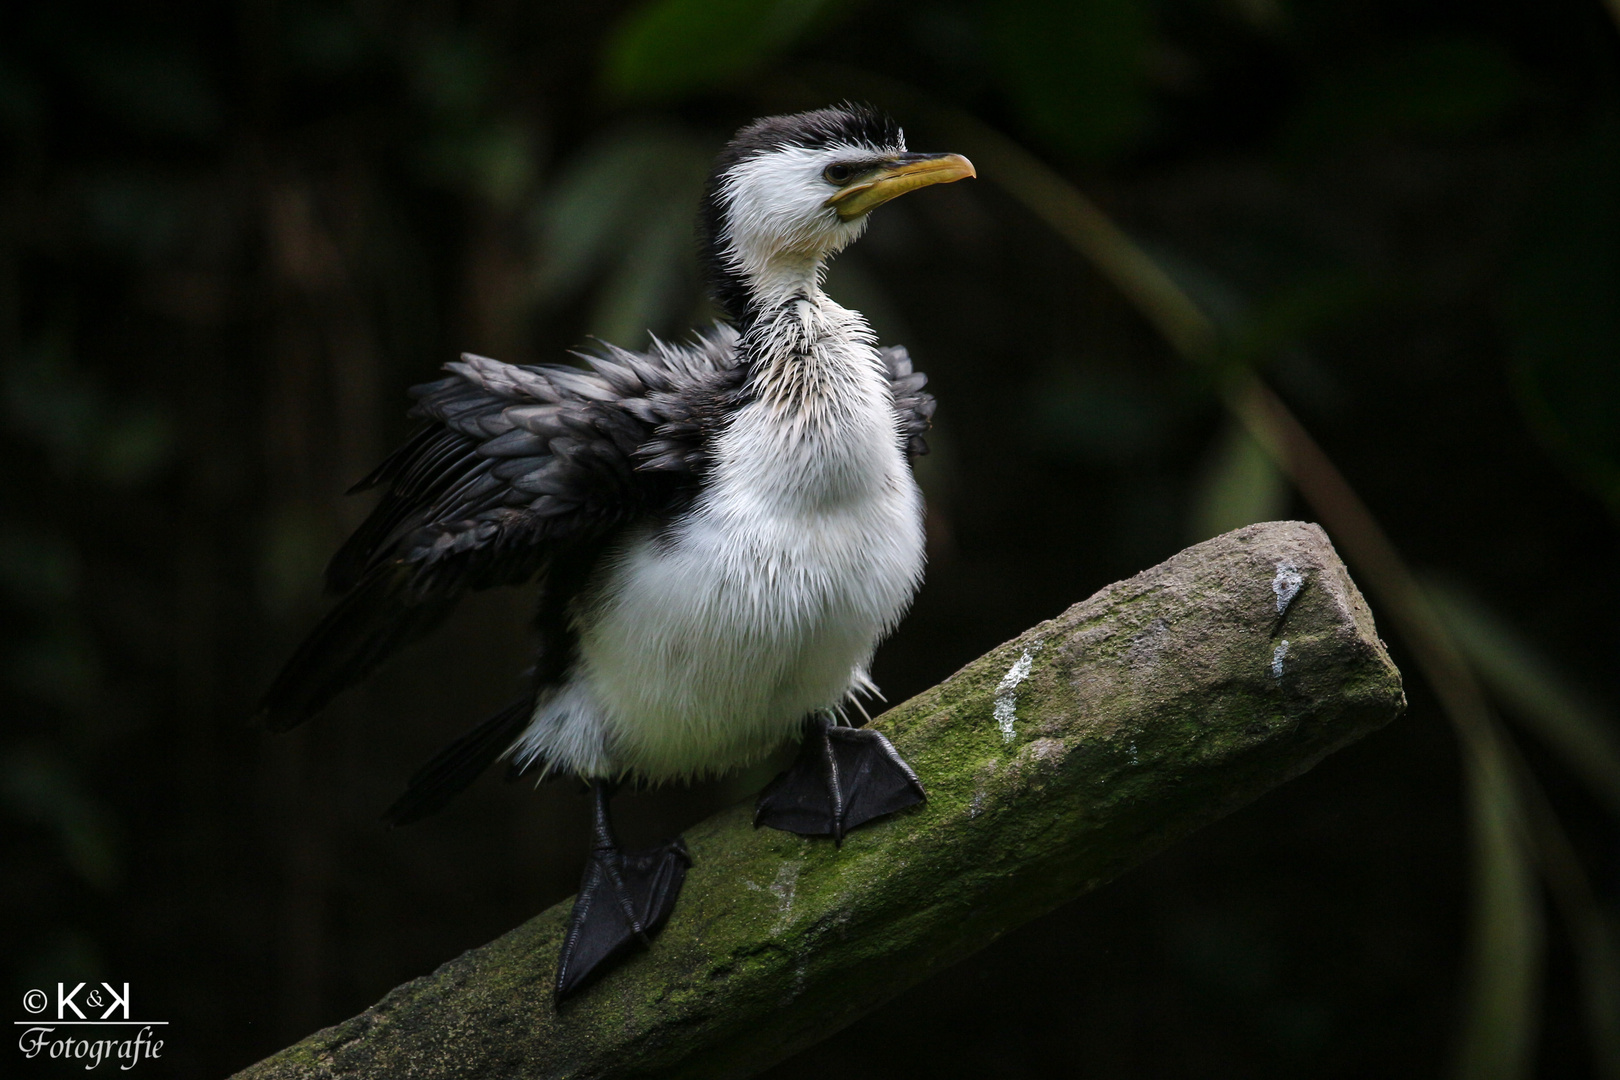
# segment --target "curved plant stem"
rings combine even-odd
[[[1528,822],[1526,779],[1510,737],[1495,716],[1483,685],[1409,566],[1366,504],[1317,441],[1253,368],[1223,355],[1221,330],[1169,274],[1080,189],[1015,142],[964,112],[938,104],[909,86],[843,68],[822,81],[870,89],[872,96],[904,104],[976,162],[982,176],[995,182],[1067,242],[1106,277],[1182,358],[1212,375],[1224,406],[1263,448],[1311,507],[1414,656],[1458,737],[1464,759],[1475,838],[1476,903],[1469,1005],[1458,1047],[1455,1074],[1468,1080],[1505,1080],[1528,1075],[1533,1065],[1542,947],[1539,895],[1530,872],[1538,862],[1578,943],[1589,1012],[1597,1017],[1615,986],[1612,937],[1572,846],[1551,809],[1537,801],[1534,828]],[[1606,1076],[1620,1076],[1620,1038],[1611,1022],[1591,1028],[1594,1054]],[[1618,14],[1620,0],[1608,0]]]

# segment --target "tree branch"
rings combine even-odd
[[[877,720],[929,788],[928,804],[854,832],[842,846],[750,827],[750,806],[733,807],[687,832],[694,865],[671,922],[651,947],[556,1012],[549,991],[569,905],[560,903],[504,936],[392,991],[377,1005],[239,1073],[238,1080],[291,1078],[749,1076],[809,1045],[1014,928],[1097,886],[1389,721],[1405,706],[1400,679],[1374,629],[1370,613],[1322,530],[1312,524],[1271,522],[1220,536],[1105,590],[988,654]]]

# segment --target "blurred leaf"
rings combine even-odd
[[[1511,314],[1515,373],[1520,399],[1537,432],[1576,475],[1606,499],[1612,512],[1620,515],[1620,301],[1620,199],[1620,124],[1611,119],[1603,121],[1569,160],[1545,193],[1526,233],[1527,243],[1518,265]]]
[[[536,204],[539,270],[537,287],[543,300],[562,300],[576,292],[614,256],[624,251],[643,222],[659,218],[667,204],[683,202],[691,224],[712,154],[711,146],[677,129],[658,125],[637,124],[615,129],[588,144],[561,166],[555,183]]]
[[[559,303],[581,292],[595,276],[606,271],[609,278],[597,300],[588,324],[593,333],[620,344],[640,343],[648,330],[676,329],[670,321],[688,317],[696,296],[692,251],[695,214],[713,150],[709,143],[671,126],[637,124],[616,129],[587,145],[562,166],[557,181],[535,207],[538,242],[536,292],[542,303]]]
[[[536,289],[543,301],[563,300],[578,291],[612,254],[623,247],[623,239],[639,205],[638,194],[665,147],[661,134],[639,128],[616,131],[591,143],[563,164],[555,183],[536,204],[536,229],[538,240]]]
[[[103,889],[112,888],[119,876],[119,866],[109,825],[102,807],[86,792],[68,765],[58,757],[43,750],[19,750],[0,761],[0,800],[18,815],[54,830],[69,866],[90,884]]]
[[[1145,127],[1148,111],[1145,74],[1151,42],[1152,18],[1145,0],[991,0],[986,9],[992,58],[998,76],[1026,128],[1053,147],[1092,160],[1106,159],[1127,149]]]
[[[604,340],[640,348],[649,330],[666,328],[677,307],[689,309],[692,290],[687,269],[691,259],[692,218],[690,207],[673,200],[659,206],[643,220],[635,239],[626,249],[616,271],[608,279],[588,321],[592,333]]]
[[[1194,496],[1190,540],[1197,542],[1249,524],[1280,519],[1287,509],[1290,487],[1268,453],[1239,424],[1228,421],[1213,446]]]
[[[1188,301],[1201,317],[1224,330],[1229,335],[1249,317],[1252,306],[1250,299],[1239,286],[1215,270],[1204,261],[1165,244],[1145,242],[1139,245],[1132,239],[1126,239],[1129,244]]]
[[[1497,736],[1471,741],[1464,751],[1469,815],[1474,846],[1473,913],[1465,1012],[1455,1063],[1456,1080],[1522,1080],[1531,1074],[1534,1056],[1545,933],[1540,890],[1532,856],[1527,850],[1521,797]]]
[[[1569,930],[1576,946],[1577,962],[1581,970],[1584,1011],[1592,1053],[1596,1063],[1595,1073],[1604,1080],[1620,1080],[1620,935],[1613,920],[1594,904],[1571,920]]]
[[[506,209],[515,206],[534,183],[536,154],[533,137],[527,129],[517,123],[490,123],[447,132],[427,141],[420,153],[420,159],[429,176],[483,198],[498,208]]]
[[[1523,760],[1512,753],[1527,811],[1541,870],[1573,948],[1595,1075],[1604,1080],[1620,1080],[1620,939],[1616,935],[1616,924],[1593,889],[1582,861],[1536,777]],[[1504,741],[1500,744],[1512,751],[1512,746]]]
[[[79,584],[80,568],[76,550],[61,540],[0,528],[0,588],[41,608],[61,606],[75,595]]]
[[[1334,147],[1374,134],[1463,135],[1496,121],[1525,95],[1524,80],[1511,56],[1496,43],[1457,38],[1444,38],[1387,48],[1351,67],[1324,75],[1302,102],[1291,123],[1287,140],[1300,148]]]
[[[606,42],[602,68],[604,85],[610,92],[629,98],[666,98],[716,86],[748,73],[792,45],[830,5],[827,0],[650,0],[629,13]]]
[[[1430,581],[1424,584],[1430,601],[1463,653],[1492,691],[1528,727],[1559,753],[1568,767],[1589,784],[1594,792],[1620,814],[1620,744],[1613,722],[1583,696],[1526,638],[1462,589]]]

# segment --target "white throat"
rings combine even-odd
[[[868,223],[864,215],[845,222],[826,202],[833,190],[822,177],[823,165],[841,155],[871,154],[872,148],[841,145],[814,149],[786,147],[741,161],[724,177],[719,195],[725,204],[725,224],[720,241],[721,255],[731,271],[742,277],[756,306],[771,307],[797,295],[819,294],[825,260],[859,238]]]

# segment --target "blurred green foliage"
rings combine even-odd
[[[60,759],[46,751],[31,751],[25,748],[0,761],[0,798],[13,812],[48,827],[55,833],[70,867],[94,888],[109,889],[116,885],[120,873],[116,848],[103,808],[84,790],[74,770]]]
[[[1403,43],[1389,50],[1363,56],[1320,79],[1300,105],[1291,123],[1290,137],[1297,147],[1321,152],[1372,137],[1402,136],[1457,137],[1480,131],[1500,119],[1526,93],[1522,77],[1509,51],[1498,44],[1458,36]]]
[[[610,93],[633,99],[666,99],[728,83],[758,70],[764,64],[784,52],[831,11],[852,5],[821,0],[658,0],[632,8],[605,44],[601,71],[603,84]]]
[[[605,341],[640,344],[648,330],[679,333],[694,322],[697,288],[691,248],[693,209],[700,199],[713,150],[704,140],[673,126],[640,123],[608,130],[575,153],[534,208],[537,297],[549,307],[572,299],[590,281],[602,282],[586,326]]]
[[[1563,149],[1527,229],[1514,283],[1511,312],[1517,383],[1528,412],[1540,431],[1574,469],[1620,513],[1620,391],[1620,235],[1620,205],[1614,194],[1620,187],[1620,121],[1604,115],[1578,144]]]
[[[1142,132],[1148,117],[1146,70],[1152,42],[1151,6],[1136,0],[993,0],[986,8],[985,31],[994,70],[1024,128],[1054,148],[1083,159],[1105,160],[1129,149]]]
[[[1213,446],[1194,500],[1189,539],[1195,541],[1207,539],[1247,524],[1280,519],[1286,512],[1289,494],[1288,484],[1274,461],[1254,439],[1236,425],[1227,425]]]
[[[1563,757],[1568,768],[1584,776],[1590,788],[1620,815],[1620,739],[1605,712],[1529,639],[1466,590],[1457,586],[1431,582],[1427,588],[1429,597],[1456,640],[1505,707]]]
[[[1011,136],[1106,208],[1219,332],[1217,365],[1183,366],[1133,307],[982,166],[981,179],[890,206],[829,274],[830,289],[910,347],[942,401],[932,455],[918,467],[930,502],[930,583],[876,670],[892,698],[930,684],[986,646],[1189,541],[1260,519],[1303,513],[1272,457],[1220,413],[1220,380],[1259,370],[1301,414],[1413,563],[1449,582],[1424,594],[1496,704],[1528,734],[1521,753],[1569,838],[1573,864],[1549,855],[1526,774],[1512,760],[1458,759],[1434,701],[1414,679],[1411,718],[1183,852],[1027,932],[777,1074],[1396,1076],[1620,1075],[1612,1033],[1616,851],[1620,454],[1620,57],[1614,25],[1597,3],[1414,5],[1327,0],[937,0],[916,4],[806,0],[657,0],[619,5],[192,4],[147,10],[73,0],[0,14],[0,822],[5,823],[4,962],[18,980],[135,972],[187,1023],[174,1074],[215,1075],[375,1000],[385,988],[568,892],[577,873],[567,792],[484,789],[423,830],[381,836],[371,820],[412,768],[463,723],[501,702],[524,661],[522,617],[492,604],[340,707],[332,725],[276,743],[242,727],[257,690],[318,607],[320,563],[363,509],[337,497],[405,432],[400,391],[464,348],[525,362],[559,362],[591,334],[632,347],[710,319],[691,254],[692,217],[711,155],[734,127],[764,112],[867,96],[897,112],[915,149],[953,149],[951,116],[969,116]],[[742,793],[718,788],[646,805],[678,820]],[[1544,918],[1539,873],[1557,901]]]
[[[1471,1080],[1509,1080],[1533,1074],[1539,1025],[1546,940],[1535,854],[1528,840],[1510,762],[1500,755],[1479,759],[1465,752],[1467,788],[1474,843],[1472,937],[1468,971],[1469,1007],[1464,1015],[1455,1068],[1457,1076]]]

